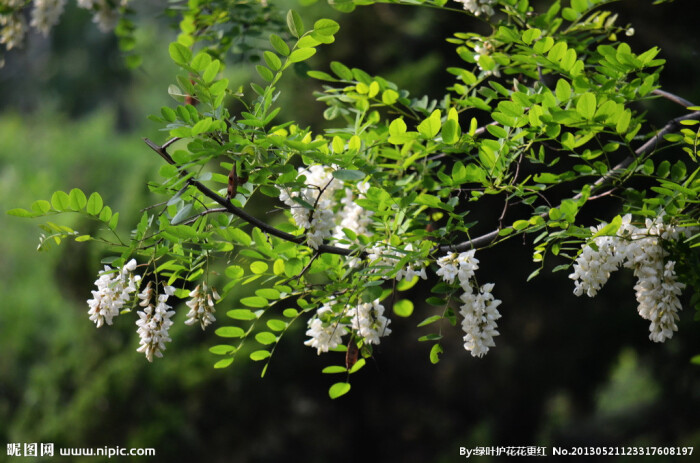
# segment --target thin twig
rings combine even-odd
[[[654,94],[660,96],[680,105],[686,108],[696,106],[696,105],[689,101],[679,96],[660,89],[656,89],[651,92]]]
[[[187,182],[196,188],[203,194],[224,208],[230,213],[259,228],[265,232],[285,240],[299,244],[303,244],[305,240],[303,236],[296,236],[285,232],[271,226],[239,208],[200,182],[189,177]],[[353,250],[322,244],[318,247],[317,251],[321,253],[329,253],[348,256],[353,253]],[[145,143],[171,165],[176,165],[176,163],[163,147],[156,144],[146,138]],[[180,169],[180,175],[185,177],[189,175],[184,169]]]
[[[224,208],[215,208],[211,209],[207,209],[195,215],[180,224],[189,225],[195,222],[199,218],[212,213],[221,213],[228,212],[228,210]]]
[[[700,110],[695,112],[682,116],[676,118],[670,121],[650,139],[636,150],[634,156],[629,156],[622,161],[594,182],[592,187],[599,187],[612,181],[616,175],[628,167],[637,158],[645,155],[654,150],[663,137],[674,130],[683,120],[700,120]],[[440,253],[455,252],[461,252],[487,245],[494,241],[498,236],[500,230],[497,229],[470,240],[465,241],[454,245],[443,245],[435,248],[434,252],[439,251]],[[579,193],[571,199],[577,200],[582,198],[582,193]]]

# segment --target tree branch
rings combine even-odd
[[[215,192],[200,182],[189,177],[187,183],[197,188],[200,192],[220,205],[228,212],[257,227],[269,234],[294,243],[302,244],[306,241],[303,236],[296,236],[275,228],[235,206],[228,200]],[[172,165],[177,165],[164,147],[172,144],[173,138],[161,146],[157,145],[147,138],[144,138],[144,142],[167,162]],[[349,255],[353,253],[353,250],[323,244],[316,250],[320,253],[330,253],[342,255]],[[189,175],[184,169],[180,169],[180,175],[184,177]]]
[[[690,107],[695,106],[693,103],[679,96],[660,89],[656,89],[651,92],[654,94],[660,96],[680,105],[684,107]]]
[[[612,181],[617,174],[629,167],[636,158],[643,156],[654,150],[665,135],[671,132],[679,126],[681,121],[688,120],[700,120],[700,110],[695,112],[678,117],[670,121],[652,137],[635,151],[634,156],[629,156],[622,161],[594,182],[593,187],[599,187]],[[488,233],[467,241],[452,245],[444,245],[434,248],[441,253],[456,252],[462,252],[483,246],[489,244],[495,240],[498,236],[500,229],[496,229]],[[571,198],[575,200],[581,198],[582,194],[580,193]]]

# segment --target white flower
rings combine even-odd
[[[677,329],[675,322],[678,318],[677,312],[683,309],[678,298],[685,285],[677,281],[674,261],[664,262],[669,253],[662,246],[663,240],[676,240],[685,235],[692,233],[691,229],[680,230],[671,224],[663,224],[663,214],[654,219],[646,219],[644,227],[638,228],[631,223],[631,214],[622,217],[622,223],[615,236],[601,236],[594,239],[598,251],[587,245],[584,246],[574,265],[574,271],[569,277],[575,280],[574,294],[579,295],[585,293],[590,297],[594,296],[607,280],[612,272],[621,266],[633,269],[637,282],[634,287],[640,316],[650,321],[650,339],[656,342],[662,342],[670,338]],[[607,224],[591,229],[595,233]]]
[[[191,325],[198,322],[203,330],[210,324],[216,320],[213,314],[216,311],[214,307],[216,301],[220,300],[221,298],[214,288],[210,293],[205,282],[200,285],[197,285],[193,291],[188,295],[192,298],[185,304],[191,309],[187,314],[187,319],[184,324]]]
[[[437,260],[439,268],[436,274],[442,277],[445,282],[453,284],[456,276],[458,278],[460,285],[465,291],[469,289],[470,285],[470,281],[474,276],[475,272],[479,267],[479,260],[475,258],[475,254],[476,250],[469,250],[459,254],[454,253],[450,253]]]
[[[165,343],[171,341],[168,332],[173,323],[171,318],[175,313],[167,303],[168,298],[174,293],[175,288],[171,286],[165,286],[163,294],[158,295],[155,307],[152,302],[153,291],[149,281],[149,284],[139,297],[142,301],[140,305],[146,308],[142,311],[138,311],[139,319],[136,323],[138,327],[137,332],[140,337],[140,346],[136,351],[144,354],[149,362],[153,362],[153,356],[159,357],[163,356],[162,352],[166,350]]]
[[[385,242],[380,242],[367,249],[367,258],[370,265],[376,267],[375,272],[390,272],[406,254],[414,251],[411,242],[402,249],[391,246]],[[418,260],[409,262],[399,269],[396,274],[396,279],[400,281],[405,280],[412,281],[416,276],[427,280],[427,275],[425,270],[426,264],[423,260]]]
[[[481,288],[478,294],[474,294],[471,289],[463,294],[460,299],[464,302],[460,309],[460,313],[463,318],[462,327],[465,333],[464,339],[465,343],[463,347],[475,357],[481,357],[487,353],[491,347],[495,346],[493,337],[499,335],[496,322],[501,316],[497,308],[501,304],[500,300],[495,299],[491,293],[495,284],[485,284]]]
[[[10,15],[0,15],[0,44],[5,44],[8,51],[15,47],[19,47],[22,43],[27,29],[26,22],[21,14],[14,14]]]
[[[305,175],[305,187],[297,194],[282,188],[279,199],[290,207],[292,216],[296,224],[300,227],[307,229],[307,239],[309,246],[316,249],[322,244],[324,239],[329,238],[335,226],[333,208],[333,196],[336,190],[341,187],[341,183],[332,176],[334,168],[320,165],[313,165],[306,168],[299,168],[299,174]],[[293,199],[295,196],[314,208],[310,215],[308,210]]]
[[[333,298],[320,307],[317,311],[316,315],[309,320],[308,325],[309,328],[305,334],[310,337],[304,344],[311,347],[316,348],[319,355],[323,352],[327,352],[331,349],[337,347],[342,341],[342,336],[347,333],[347,325],[340,322],[341,315],[335,314],[332,308],[335,302]]]
[[[116,2],[112,4],[105,0],[77,0],[77,4],[81,8],[93,11],[93,21],[97,24],[99,29],[103,32],[107,32],[113,29],[118,22],[119,16],[118,6],[124,7],[128,4],[127,0],[121,0],[117,6]]]
[[[494,11],[492,6],[497,0],[454,0],[463,4],[463,8],[476,16],[480,16],[482,14],[489,16],[493,15]]]
[[[352,323],[352,328],[369,344],[380,344],[380,337],[389,335],[392,331],[388,327],[390,320],[384,316],[384,307],[380,302],[378,298],[370,303],[361,303],[355,308],[348,311],[348,315],[351,319]]]
[[[351,188],[345,188],[345,195],[341,200],[342,207],[335,219],[339,224],[335,227],[334,236],[334,240],[346,240],[347,238],[343,230],[344,228],[352,231],[358,235],[371,236],[373,233],[369,228],[373,211],[366,210],[355,202],[355,196]],[[363,198],[369,186],[367,182],[362,182],[357,185],[359,193],[358,199]],[[347,248],[350,244],[340,243],[337,246]]]
[[[111,325],[114,317],[118,316],[122,308],[130,299],[130,295],[137,290],[137,283],[140,281],[141,277],[132,273],[136,267],[136,262],[133,258],[118,271],[113,270],[110,266],[105,266],[95,283],[97,290],[92,292],[93,298],[88,300],[89,309],[88,314],[90,315],[89,319],[95,323],[98,328],[105,324]]]
[[[51,28],[58,23],[60,16],[63,12],[65,6],[66,0],[34,0],[33,8],[31,12],[31,20],[30,25],[35,28],[45,36],[47,36]]]

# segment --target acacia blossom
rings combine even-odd
[[[316,348],[319,355],[323,352],[327,352],[342,343],[342,338],[347,332],[348,325],[340,322],[341,317],[333,312],[334,298],[331,298],[318,309],[316,315],[308,321],[308,329],[305,334],[310,337],[304,344],[311,347]]]
[[[496,322],[501,316],[497,308],[502,303],[492,295],[493,283],[485,284],[475,294],[473,280],[480,261],[475,257],[476,250],[472,249],[459,254],[452,252],[436,260],[439,268],[436,274],[449,284],[453,284],[456,278],[464,292],[460,297],[463,303],[460,307],[460,314],[462,318],[462,328],[465,333],[464,340],[464,348],[476,357],[481,357],[487,353],[490,348],[496,346],[493,337],[499,335]]]
[[[7,50],[21,46],[22,43],[27,30],[26,22],[21,14],[9,14],[5,15],[0,15],[0,44],[4,44]]]
[[[477,16],[483,15],[490,16],[494,14],[494,10],[492,6],[496,3],[496,0],[454,0],[463,4],[463,9]]]
[[[125,303],[129,301],[132,293],[137,292],[137,285],[141,278],[139,275],[132,274],[136,268],[136,261],[133,259],[128,262],[120,269],[116,271],[109,266],[105,266],[103,271],[100,271],[99,276],[95,283],[97,290],[92,292],[92,299],[87,300],[89,307],[88,314],[90,315],[89,319],[95,323],[97,328],[101,327],[104,323],[111,325],[114,317],[118,316]]]
[[[391,246],[385,242],[380,242],[367,249],[367,260],[371,266],[376,267],[375,271],[379,272],[384,271],[389,271],[397,266],[399,262],[405,255],[414,251],[413,245],[410,243],[401,248]],[[411,281],[416,277],[427,279],[426,269],[425,271],[426,264],[423,260],[414,260],[408,262],[397,271],[396,278],[399,281],[404,280]]]
[[[279,197],[291,210],[292,217],[298,226],[307,229],[306,237],[309,246],[316,249],[322,244],[324,239],[330,237],[335,225],[335,215],[333,211],[333,196],[336,190],[342,186],[340,181],[334,179],[332,175],[334,168],[320,165],[313,165],[306,168],[299,168],[299,174],[304,175],[306,187],[302,188],[298,194],[294,194],[287,189],[282,189]],[[293,198],[299,199],[314,208],[310,211]]]
[[[187,319],[184,324],[192,325],[198,322],[203,330],[217,319],[213,314],[216,311],[214,307],[215,303],[222,298],[214,288],[210,293],[206,283],[202,283],[196,286],[194,290],[189,293],[191,299],[185,304],[191,309],[187,314]]]
[[[164,293],[154,296],[155,292],[152,285],[150,281],[146,288],[138,296],[141,301],[139,305],[145,309],[138,312],[139,320],[135,323],[138,327],[137,332],[140,338],[138,352],[144,353],[148,361],[152,363],[154,355],[159,358],[163,356],[162,352],[166,350],[165,343],[171,341],[169,334],[169,330],[173,323],[171,319],[175,313],[167,303],[168,297],[174,294],[175,288],[171,286],[165,286],[163,289]],[[152,304],[155,298],[155,306]]]
[[[384,316],[384,306],[380,303],[379,299],[376,299],[369,303],[361,303],[356,307],[348,311],[348,315],[351,319],[352,323],[352,327],[364,340],[367,344],[379,344],[381,337],[389,335],[391,330],[388,326],[391,320]]]
[[[663,224],[663,215],[653,219],[646,219],[644,227],[638,228],[631,223],[631,215],[627,214],[622,219],[621,225],[614,236],[600,236],[593,239],[597,250],[585,243],[574,265],[574,272],[568,276],[575,282],[574,294],[578,296],[585,293],[592,298],[607,281],[611,273],[622,266],[633,269],[637,281],[634,287],[640,317],[650,321],[650,339],[655,342],[662,342],[672,337],[677,328],[678,312],[683,308],[678,297],[685,285],[677,280],[674,261],[665,261],[668,253],[662,246],[663,240],[676,240],[685,235],[691,233],[690,229],[681,230],[670,224]],[[602,224],[597,227],[590,227],[594,235],[608,224]]]
[[[30,25],[36,29],[45,36],[47,36],[51,28],[58,23],[60,16],[64,10],[66,0],[34,0],[33,7],[31,13],[31,20]]]
[[[493,337],[499,335],[496,322],[501,316],[497,308],[501,304],[500,300],[495,299],[491,293],[494,284],[490,283],[482,286],[477,294],[472,291],[466,291],[460,298],[464,303],[460,308],[460,313],[463,318],[462,327],[465,334],[464,338],[465,343],[463,347],[475,357],[481,357],[487,353],[491,347],[495,346]]]

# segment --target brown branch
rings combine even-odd
[[[679,96],[660,89],[656,89],[651,92],[654,94],[660,96],[680,105],[686,107],[691,107],[695,106],[693,103]]]
[[[285,232],[273,227],[232,204],[230,201],[215,192],[200,182],[189,177],[187,183],[195,187],[203,194],[221,206],[228,212],[257,227],[269,234],[294,243],[302,244],[306,241],[303,236],[296,236]],[[156,144],[145,137],[145,143],[171,165],[176,165],[176,163],[163,147]],[[323,244],[316,250],[320,253],[329,253],[343,255],[349,255],[353,253],[353,250]],[[180,175],[184,177],[189,175],[184,169],[180,169]],[[169,145],[173,141],[169,141],[164,146]]]
[[[593,187],[600,187],[612,181],[617,174],[629,167],[636,158],[647,154],[654,150],[665,135],[671,132],[679,126],[682,120],[700,120],[700,110],[695,112],[678,117],[670,121],[652,137],[635,151],[635,155],[626,158],[594,182]],[[487,245],[494,241],[498,236],[500,229],[496,229],[486,234],[467,241],[452,245],[445,245],[434,248],[434,252],[438,251],[442,253],[453,252],[461,252]],[[582,198],[582,194],[580,193],[571,198],[575,200]]]

